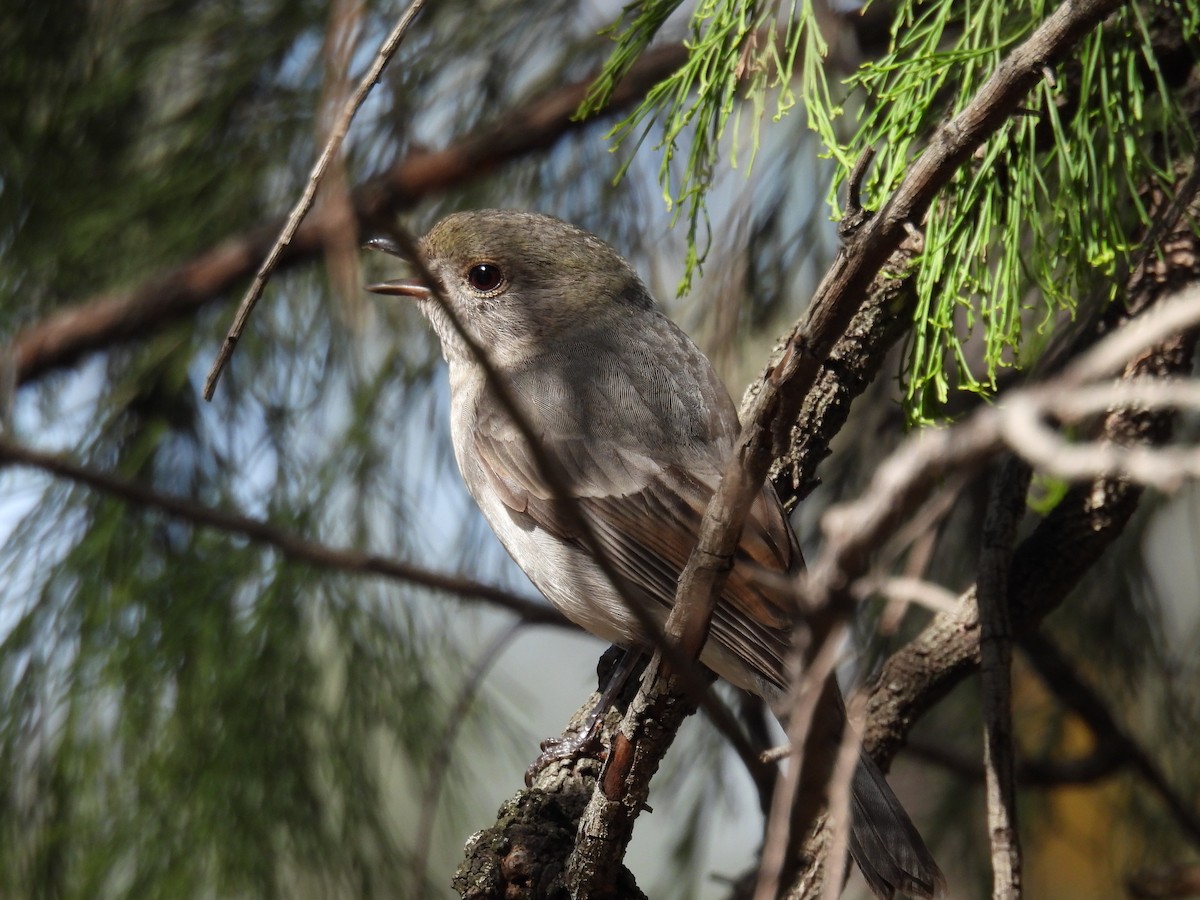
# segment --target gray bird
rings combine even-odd
[[[447,216],[420,241],[420,252],[453,319],[428,285],[409,279],[368,286],[373,292],[411,297],[434,327],[450,370],[452,437],[456,460],[468,489],[501,542],[538,589],[570,620],[601,639],[632,649],[654,646],[628,604],[639,603],[660,623],[666,620],[679,576],[698,537],[699,524],[740,431],[735,406],[711,364],[691,340],[661,312],[631,265],[601,239],[558,219],[521,211],[483,210]],[[798,573],[804,562],[779,500],[768,483],[753,503],[700,660],[729,682],[764,698],[777,711],[787,689],[784,668],[795,620],[794,604],[775,593],[756,572]],[[896,890],[931,897],[943,887],[942,874],[877,767],[864,755],[854,777],[851,852],[877,896],[891,898]],[[484,353],[557,473],[548,479],[455,321]],[[595,545],[620,575],[623,597],[593,558]],[[567,515],[554,489],[574,508]]]

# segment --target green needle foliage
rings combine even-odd
[[[1171,176],[1162,161],[1191,154],[1196,141],[1177,97],[1167,87],[1150,46],[1151,29],[1140,8],[1129,4],[1085,39],[1074,58],[1046,76],[1029,99],[1027,114],[1011,118],[955,177],[925,225],[925,248],[915,273],[919,301],[905,374],[910,416],[923,421],[934,414],[953,386],[986,393],[992,391],[1000,367],[1027,363],[1043,345],[1048,326],[1060,312],[1073,315],[1080,298],[1093,295],[1107,302],[1118,294],[1138,248],[1126,236],[1150,222],[1143,194]],[[832,130],[821,134],[843,164],[866,145],[880,151],[870,187],[876,204],[897,186],[932,126],[962,110],[1010,48],[1027,37],[1058,4],[1042,2],[927,3],[905,0],[894,20],[890,50],[881,60],[864,65],[848,82],[863,95],[858,131],[850,141],[838,145]],[[1189,40],[1196,36],[1197,13],[1188,3],[1178,7]],[[982,361],[967,345],[981,325]]]
[[[653,88],[631,114],[609,132],[617,147],[633,136],[639,146],[656,126],[662,133],[654,149],[659,158],[659,176],[664,202],[678,214],[686,211],[688,247],[680,295],[687,291],[708,250],[699,240],[701,221],[705,222],[704,203],[716,166],[727,153],[723,142],[732,117],[732,141],[728,151],[731,164],[736,168],[738,139],[743,116],[749,117],[753,150],[758,148],[758,127],[772,102],[776,121],[797,103],[792,88],[796,60],[803,49],[805,100],[810,90],[828,101],[829,95],[819,63],[814,76],[810,62],[822,59],[828,49],[816,25],[812,2],[753,2],[749,0],[703,0],[691,16],[688,60],[681,68]],[[616,84],[679,5],[681,0],[649,0],[626,7],[623,17],[609,29],[617,45],[578,113],[583,116],[604,106]],[[681,152],[685,160],[681,171],[677,164]]]
[[[1150,44],[1153,25],[1138,6],[1129,4],[1085,40],[1072,60],[1047,76],[1029,99],[1027,113],[1010,119],[954,178],[925,224],[925,249],[914,270],[919,298],[904,376],[909,416],[918,422],[933,418],[953,387],[989,393],[1001,367],[1027,364],[1044,345],[1050,324],[1061,314],[1073,314],[1081,296],[1116,297],[1139,249],[1125,237],[1149,222],[1143,195],[1171,175],[1164,160],[1187,158],[1196,142],[1178,97],[1168,89]],[[895,9],[889,50],[848,77],[844,102],[835,97],[824,68],[826,49],[810,4],[711,0],[698,4],[692,16],[689,60],[611,132],[617,143],[660,127],[660,180],[666,202],[687,211],[689,251],[683,291],[706,250],[697,244],[706,193],[732,116],[735,146],[740,115],[751,115],[755,147],[758,125],[772,99],[775,120],[792,108],[797,59],[808,120],[840,167],[828,201],[838,215],[837,190],[864,148],[876,148],[877,162],[868,184],[869,205],[879,206],[898,184],[936,126],[966,106],[1009,49],[1029,36],[1058,4],[1041,0],[963,3],[904,0]],[[630,6],[613,30],[617,44],[603,79],[584,108],[597,106],[678,4],[648,1]],[[1172,4],[1189,44],[1196,39],[1198,17],[1194,4]],[[687,158],[680,172],[673,163],[684,145]]]

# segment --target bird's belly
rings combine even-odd
[[[537,526],[530,527],[513,514],[495,491],[474,489],[486,482],[470,453],[459,456],[458,461],[466,483],[486,520],[512,558],[546,599],[570,621],[599,639],[630,648],[652,648],[655,644],[638,615],[630,610],[629,603],[641,603],[660,633],[667,616],[668,605],[634,588],[628,598],[622,597],[590,554]],[[769,696],[775,689],[751,669],[735,650],[710,638],[701,652],[700,661],[732,684],[762,696]],[[456,439],[456,449],[471,444]]]
[[[543,595],[573,623],[603,640],[629,647],[648,645],[645,630],[599,566],[588,554],[538,528],[525,530],[510,520],[508,528],[493,528],[509,553]],[[665,619],[665,610],[650,608],[650,612],[659,626]],[[631,598],[633,603],[641,598]]]
[[[527,528],[517,521],[497,496],[482,492],[475,499],[493,531],[513,559],[550,603],[572,622],[600,639],[627,647],[645,646],[651,643],[644,636],[645,631],[594,559],[577,547],[537,527]],[[656,603],[650,611],[659,625],[665,620],[665,609]]]
[[[506,508],[483,511],[504,546],[540,592],[573,623],[600,639],[626,647],[652,648],[654,644],[639,619],[628,607],[628,602],[642,602],[660,630],[666,618],[666,608],[659,602],[634,593],[628,600],[619,595],[601,569],[588,554],[538,528],[526,530],[515,523]],[[717,641],[709,639],[703,649],[699,660],[731,684],[765,697],[773,696],[776,691],[770,684],[755,674],[737,654]],[[504,517],[498,522],[492,515]]]

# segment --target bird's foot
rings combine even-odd
[[[526,769],[525,782],[527,787],[531,787],[535,778],[544,768],[553,763],[588,756],[598,756],[603,749],[600,739],[600,716],[594,712],[580,729],[562,737],[548,738],[540,743],[541,754]]]

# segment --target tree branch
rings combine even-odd
[[[775,453],[835,342],[846,332],[870,284],[916,223],[921,221],[937,193],[972,152],[1011,115],[1042,76],[1042,67],[1055,61],[1120,4],[1117,0],[1087,0],[1064,3],[1020,46],[1014,50],[961,113],[936,131],[928,147],[877,217],[866,223],[836,260],[819,287],[803,322],[794,330],[780,363],[767,372],[717,491],[708,506],[699,531],[699,540],[680,578],[665,634],[685,653],[696,657],[706,638],[709,621],[727,575],[746,515],[763,482]],[[843,569],[813,570],[807,580],[814,613],[807,616],[810,652],[816,652],[853,607]],[[621,828],[624,842],[648,785],[635,782],[627,770],[623,794],[630,802],[621,803],[597,790],[593,800],[594,815],[589,818],[599,833]],[[642,686],[655,695],[629,709],[653,720],[667,713],[677,701],[668,683],[665,690],[654,688],[660,678],[668,682],[671,674],[652,663]],[[805,832],[816,818],[817,808],[804,806],[795,823]],[[621,729],[628,734],[640,734],[640,725],[631,719]],[[647,777],[657,769],[657,763],[638,767]]]
[[[242,280],[252,276],[279,231],[279,223],[265,223],[234,236],[201,253],[188,262],[150,278],[132,290],[103,294],[60,310],[21,330],[0,358],[9,357],[13,370],[12,383],[18,387],[49,372],[72,365],[87,354],[115,344],[136,339],[190,316],[212,301],[224,299]],[[593,79],[589,78],[545,93],[504,114],[499,121],[479,128],[441,151],[416,151],[384,173],[367,181],[353,192],[352,206],[361,230],[369,231],[425,198],[488,173],[507,162],[535,153],[587,123],[572,118]],[[668,45],[645,54],[618,85],[604,114],[612,113],[639,99],[648,88],[676,68],[687,56],[682,45]],[[321,209],[300,226],[278,260],[280,270],[308,261],[322,254],[329,214]]]
[[[0,437],[0,465],[21,465],[38,469],[122,500],[138,507],[156,510],[191,524],[214,529],[272,547],[288,558],[317,567],[352,573],[380,576],[486,603],[513,613],[525,623],[575,628],[549,604],[527,599],[503,590],[468,578],[440,573],[378,555],[336,548],[292,534],[265,521],[216,509],[181,497],[164,494],[140,484],[78,464],[60,455],[34,450]]]
[[[1009,456],[997,474],[984,525],[979,567],[977,598],[981,627],[981,677],[984,718],[984,761],[986,777],[987,815],[992,854],[994,900],[1018,900],[1022,895],[1022,859],[1017,820],[1011,694],[1012,633],[1008,605],[1007,581],[1017,529],[1026,507],[1026,498],[1032,472],[1027,464]]]

